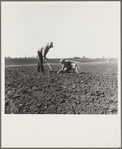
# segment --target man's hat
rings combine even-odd
[[[50,44],[53,48],[53,42],[50,42]]]

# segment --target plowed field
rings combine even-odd
[[[61,65],[51,65],[54,71],[50,72],[47,65],[44,66],[46,71],[44,74],[35,71],[35,66],[29,66],[7,67],[5,69],[5,113],[8,114],[117,114],[118,110],[118,78],[117,61],[107,61],[105,62],[100,62],[83,64],[83,63],[79,64],[80,68],[80,74],[70,73],[65,73],[57,74],[57,70],[61,69]]]

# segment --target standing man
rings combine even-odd
[[[51,70],[52,72],[52,69],[49,63],[48,62],[48,58],[47,60],[46,56],[49,51],[49,49],[53,47],[53,42],[48,43],[46,46],[40,48],[37,53],[38,53],[39,59],[38,64],[38,68],[37,69],[39,73],[40,71],[40,67],[42,72],[44,71],[43,60],[44,59],[47,63],[49,67]]]

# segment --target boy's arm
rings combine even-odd
[[[63,64],[61,70],[58,71],[57,74],[61,73],[64,69],[65,67]]]

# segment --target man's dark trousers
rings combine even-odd
[[[42,73],[44,70],[43,64],[43,60],[42,51],[40,51],[38,50],[39,61],[38,62],[38,68],[37,69],[40,73],[40,66],[41,68]]]

